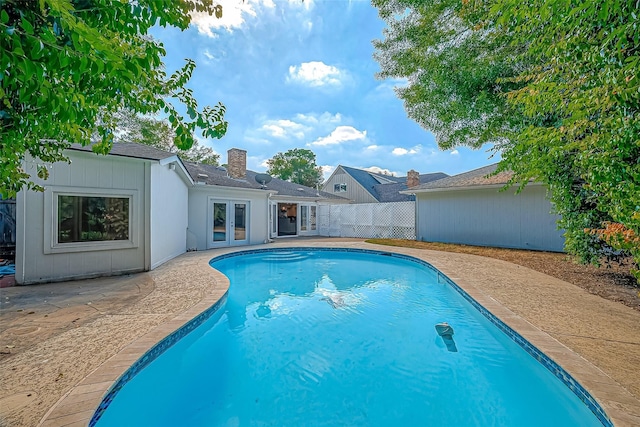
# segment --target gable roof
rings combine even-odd
[[[172,153],[158,149],[154,147],[137,143],[113,143],[112,148],[108,155],[110,155],[151,160],[163,160],[177,155],[176,153]],[[79,144],[72,144],[69,149],[77,151],[92,152],[92,146],[90,145],[83,146]]]
[[[384,203],[389,202],[410,201],[415,200],[414,196],[400,193],[408,188],[406,184],[406,176],[402,177],[398,177],[371,172],[364,170],[340,165],[341,168],[355,180],[379,202]],[[429,182],[447,177],[448,175],[441,172],[436,173],[422,174],[418,175],[421,183]]]
[[[225,168],[218,166],[189,162],[184,162],[187,170],[194,181],[204,182],[209,185],[260,190],[263,189],[261,184],[254,179],[258,172],[247,170],[245,179],[238,179],[229,177]],[[273,177],[271,181],[266,185],[265,191],[271,190],[276,191],[278,196],[286,196],[329,199],[340,200],[348,200],[343,197],[339,196],[312,188]]]
[[[405,191],[413,193],[451,189],[460,189],[473,187],[492,186],[502,186],[508,183],[513,175],[512,171],[504,171],[492,176],[488,176],[497,170],[498,163],[496,163],[467,172],[426,183],[420,185]]]

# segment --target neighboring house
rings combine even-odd
[[[228,170],[213,166],[183,163],[177,155],[139,144],[115,144],[109,155],[96,155],[88,147],[74,146],[66,151],[71,163],[59,162],[51,165],[49,180],[33,180],[45,188],[45,192],[19,191],[16,201],[16,282],[23,284],[120,274],[150,270],[188,250],[200,250],[222,246],[264,243],[271,237],[317,234],[317,206],[324,203],[349,203],[346,199],[274,178],[264,185],[255,181],[255,172],[246,171],[246,151],[236,149],[229,150]],[[26,161],[25,168],[35,168],[35,161]],[[279,222],[279,213],[285,220]]]
[[[531,182],[519,194],[514,187],[501,191],[512,176],[511,172],[504,172],[491,176],[487,176],[496,171],[497,163],[482,168],[417,186],[405,191],[416,195],[416,240],[426,241],[551,251],[562,251],[564,242],[563,233],[556,226],[558,216],[552,213],[552,205],[546,197],[546,188],[542,183]]]
[[[407,177],[399,177],[371,172],[360,169],[339,165],[323,185],[323,190],[352,200],[356,203],[380,203],[410,201],[416,200],[412,194],[400,193],[408,188],[449,176],[440,172],[421,175],[412,170],[408,172]]]

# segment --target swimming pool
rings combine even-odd
[[[206,313],[201,324],[190,323],[190,334],[178,333],[163,342],[132,367],[113,388],[92,420],[91,425],[328,425],[519,425],[578,425],[585,426],[610,424],[602,412],[599,419],[575,394],[585,393],[578,384],[569,383],[576,393],[489,320],[458,287],[425,263],[408,257],[373,251],[299,249],[247,251],[215,258],[210,264],[228,276],[231,284],[226,301]],[[455,329],[453,337],[439,336],[434,325],[446,321]]]

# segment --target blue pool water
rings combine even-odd
[[[102,415],[93,419],[100,426],[549,426],[602,426],[601,422],[567,386],[496,327],[431,267],[406,259],[373,253],[299,250],[258,252],[215,259],[210,264],[228,276],[231,284],[226,302],[198,327],[178,341],[122,385]],[[436,333],[435,324],[446,320],[455,330],[452,339],[445,340]]]

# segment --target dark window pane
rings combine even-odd
[[[246,240],[246,204],[235,204],[235,215],[234,238],[236,240]]]
[[[129,197],[99,197],[58,195],[58,243],[98,241],[128,240],[130,224],[129,211]]]

